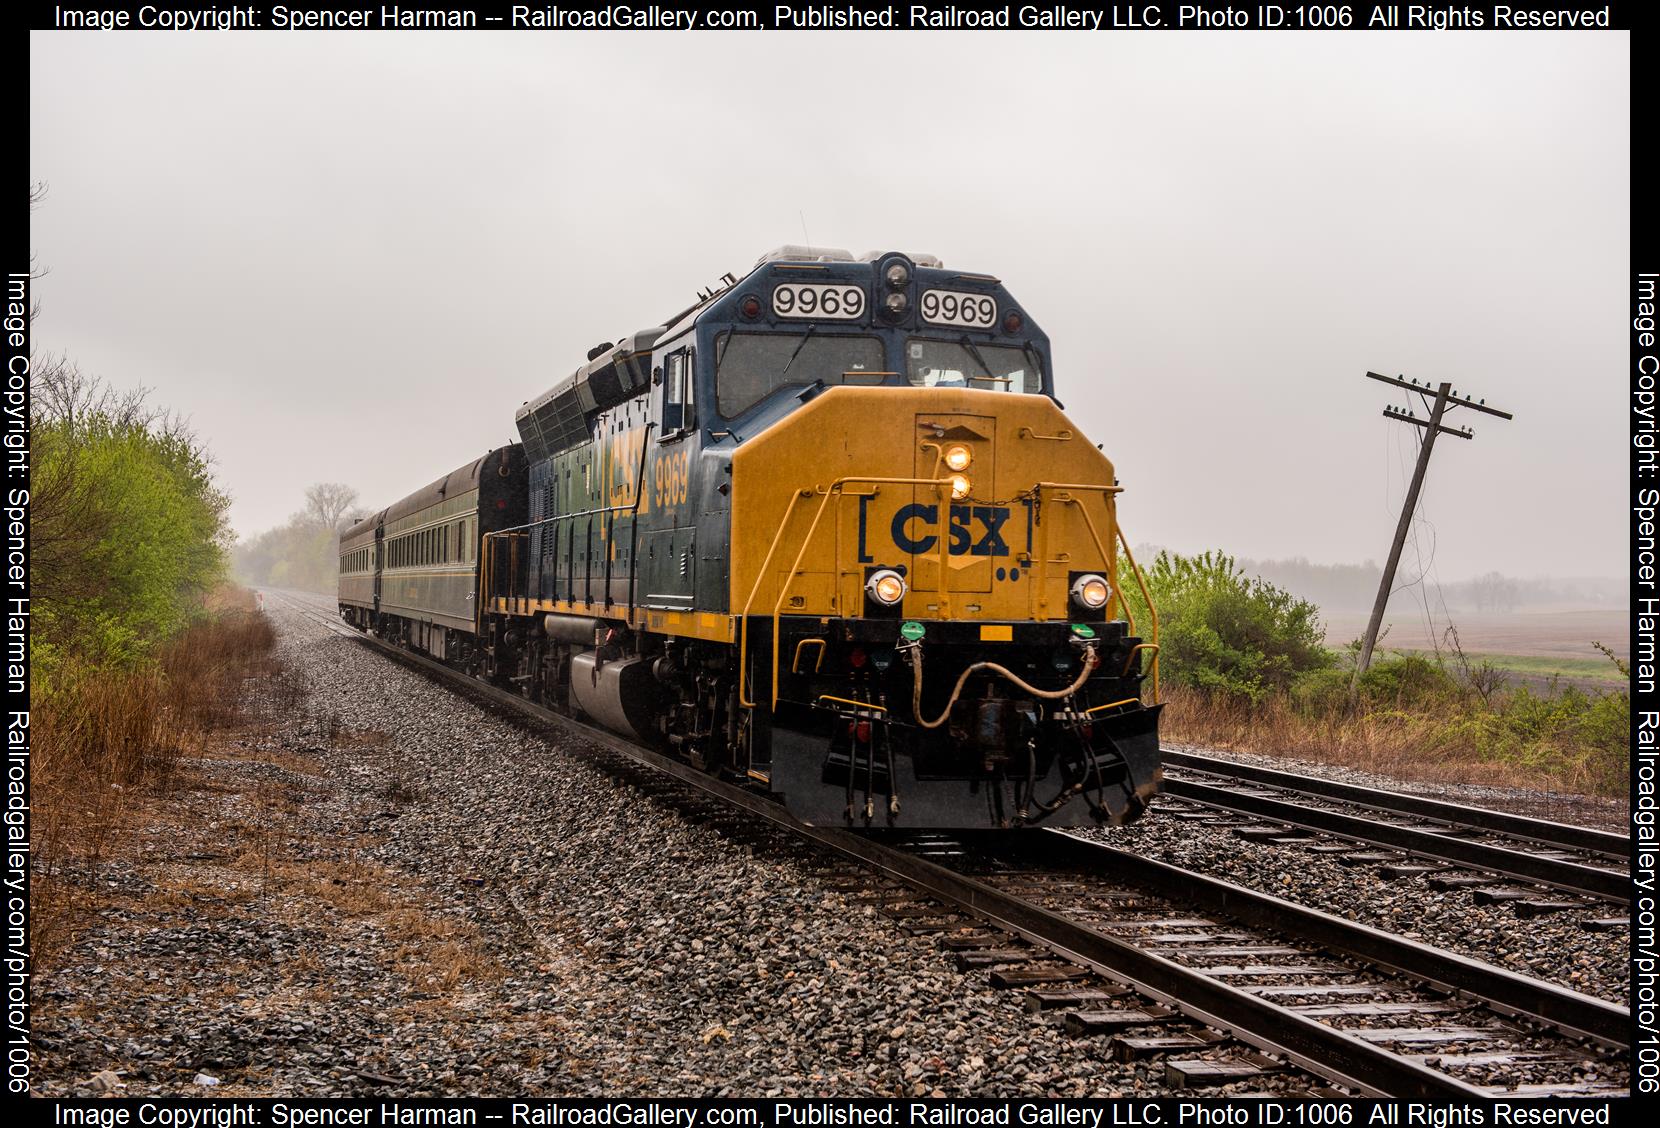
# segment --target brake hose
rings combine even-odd
[[[923,729],[935,729],[943,725],[949,717],[968,679],[977,672],[988,671],[1002,676],[1024,692],[1041,699],[1060,700],[1071,697],[1081,690],[1098,663],[1095,646],[1091,644],[1086,646],[1082,671],[1076,681],[1061,691],[1047,691],[1036,688],[1002,665],[992,662],[978,662],[966,668],[958,678],[943,712],[937,719],[930,721],[924,719],[921,704],[922,678],[922,654],[920,644],[910,646],[913,669],[913,713],[916,721]]]

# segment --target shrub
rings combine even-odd
[[[1289,689],[1299,675],[1328,666],[1331,660],[1323,645],[1324,632],[1318,620],[1318,607],[1258,578],[1247,577],[1229,556],[1216,551],[1189,558],[1161,550],[1146,572],[1147,585],[1160,617],[1161,671],[1166,680],[1210,693],[1255,702]],[[1139,623],[1147,611],[1133,587],[1129,604]],[[1129,577],[1128,564],[1122,565],[1121,577]]]
[[[36,460],[31,512],[31,545],[35,549],[33,658],[36,678],[48,678],[67,658],[110,668],[134,669],[152,657],[156,647],[192,621],[221,575],[228,536],[226,517],[229,500],[213,481],[206,451],[179,422],[144,408],[142,394],[120,397],[71,368],[60,366],[49,374],[31,414]]]

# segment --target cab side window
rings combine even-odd
[[[664,369],[664,406],[660,433],[666,437],[683,430],[689,430],[696,426],[695,391],[692,375],[693,371],[691,350],[681,350],[668,356]]]

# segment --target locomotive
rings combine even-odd
[[[673,318],[593,348],[582,366],[516,412],[520,443],[498,448],[352,527],[340,539],[339,611],[348,623],[775,795],[806,823],[870,828],[984,828],[1117,824],[1136,819],[1160,786],[1157,619],[1142,583],[1145,638],[1119,583],[1142,580],[1118,521],[1113,463],[1069,421],[1055,395],[1048,337],[994,276],[950,270],[932,256],[785,247],[766,255],[742,278],[729,274]]]

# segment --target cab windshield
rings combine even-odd
[[[1038,393],[1042,388],[1041,375],[1036,354],[1029,350],[966,342],[912,338],[906,346],[907,374],[910,384],[920,387],[965,387],[1021,393]]]
[[[815,332],[790,334],[729,332],[720,334],[715,342],[717,399],[720,415],[731,420],[779,388],[822,383],[827,386],[846,384],[879,385],[890,373],[884,371],[884,346],[876,337],[821,334]]]

